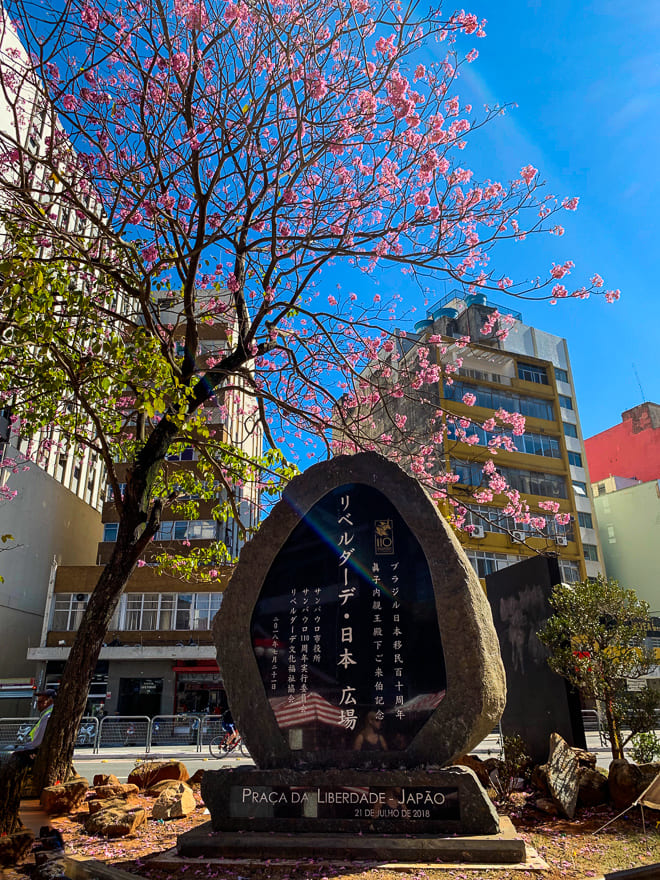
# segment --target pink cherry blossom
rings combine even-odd
[[[67,94],[62,97],[62,104],[65,110],[70,111],[74,111],[78,110],[82,108],[82,103],[79,98],[71,94]]]
[[[534,177],[538,173],[538,169],[531,165],[525,165],[521,170],[521,175],[529,187]]]
[[[99,23],[99,12],[93,7],[85,4],[80,13],[82,21],[92,29],[97,30]]]
[[[557,265],[553,264],[550,274],[552,278],[559,279],[563,278],[567,274],[569,274],[571,269],[574,268],[574,263],[570,260],[561,265]]]

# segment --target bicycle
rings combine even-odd
[[[219,759],[227,756],[237,749],[243,757],[249,757],[249,753],[246,748],[239,733],[235,731],[224,731],[219,735],[212,739],[209,743],[209,751],[212,756]]]

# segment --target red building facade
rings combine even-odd
[[[654,403],[644,403],[622,413],[622,422],[584,441],[591,483],[596,483],[610,476],[617,476],[636,479],[643,482],[660,478],[660,406]]]

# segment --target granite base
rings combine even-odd
[[[451,767],[442,769],[380,770],[261,770],[246,768],[205,772],[202,782],[202,797],[210,812],[213,832],[337,833],[416,835],[491,835],[499,832],[499,816],[473,771],[465,767]]]
[[[349,833],[306,833],[286,834],[269,832],[211,832],[211,822],[178,836],[177,857],[192,859],[249,859],[260,860],[283,859],[313,859],[335,863],[362,861],[418,863],[439,863],[493,865],[513,865],[526,861],[525,842],[518,836],[509,819],[502,817],[502,829],[496,834],[461,837],[441,837],[430,835],[405,836],[373,834],[360,836]]]

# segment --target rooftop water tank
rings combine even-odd
[[[433,326],[433,320],[429,319],[421,319],[414,324],[414,329],[416,333],[420,333],[429,328]]]
[[[454,308],[450,307],[443,307],[438,309],[433,312],[433,319],[436,320],[442,317],[446,317],[450,319],[454,319],[458,317],[458,310]]]
[[[487,298],[486,294],[481,293],[477,293],[467,296],[466,300],[468,307],[472,305],[487,305]]]

